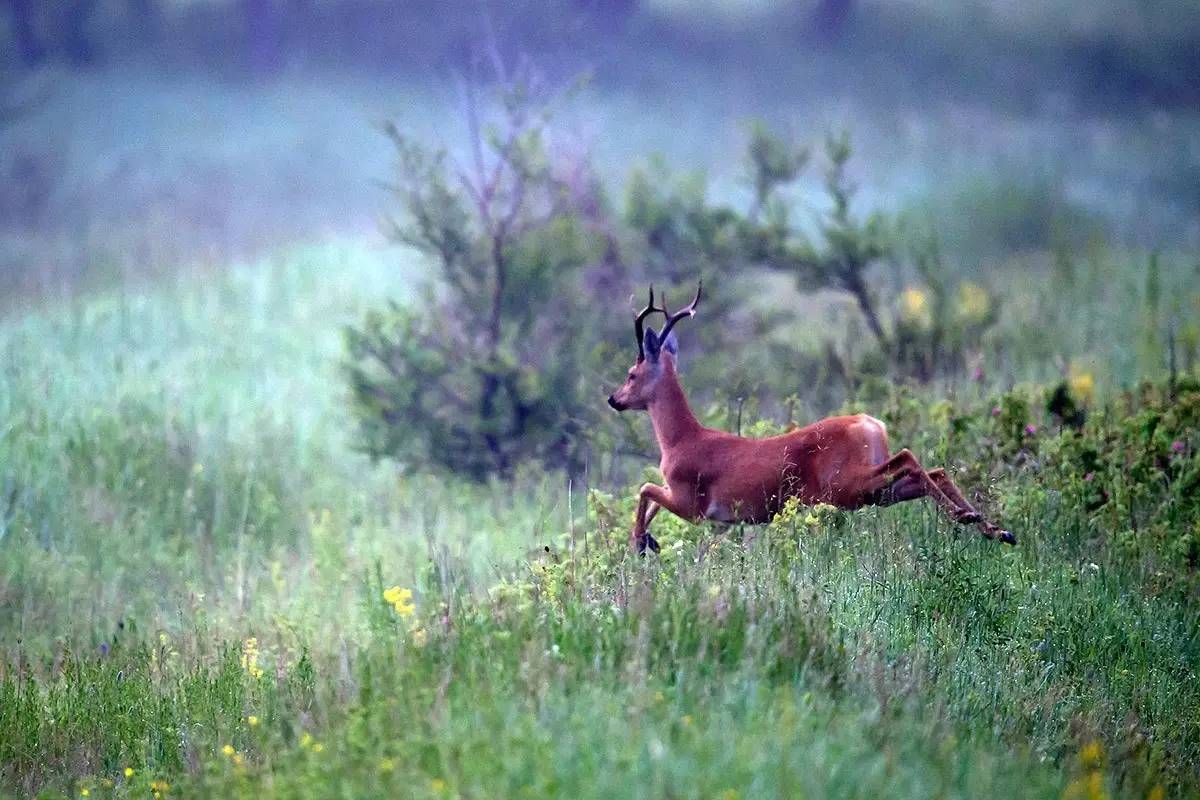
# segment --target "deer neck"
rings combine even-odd
[[[701,425],[692,412],[677,376],[672,359],[664,359],[664,373],[660,379],[660,384],[654,398],[648,405],[648,409],[657,441],[662,453],[691,437],[701,429]]]

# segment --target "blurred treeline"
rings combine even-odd
[[[482,18],[505,56],[536,51],[542,61],[571,71],[595,64],[601,77],[653,61],[655,52],[697,53],[720,64],[753,53],[756,59],[775,66],[769,78],[786,80],[797,48],[817,47],[849,54],[860,64],[898,63],[911,81],[938,80],[926,90],[941,92],[970,87],[1002,91],[1018,102],[1037,97],[1030,84],[1164,106],[1188,106],[1200,98],[1200,18],[1191,0],[1105,0],[1083,6],[1063,0],[1033,4],[970,0],[950,4],[913,0],[804,0],[797,2],[711,0],[695,3],[672,0],[517,0],[503,3],[463,0],[4,0],[0,40],[5,66],[29,68],[61,63],[79,66],[135,61],[266,75],[300,65],[368,66],[391,70],[408,65],[462,64],[474,57]]]

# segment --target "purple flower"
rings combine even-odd
[[[981,366],[976,366],[972,372],[971,379],[976,382],[981,382],[984,378],[984,372]]]
[[[994,406],[991,410],[991,414],[993,417],[1001,415],[1001,408],[998,406]]]
[[[109,651],[109,646],[107,642],[104,642],[99,645],[99,652],[101,656],[107,656]]]
[[[1024,434],[1031,436],[1035,435],[1037,432],[1037,427],[1032,424],[1027,424],[1024,429]]]
[[[1185,443],[1181,440],[1174,440],[1171,445],[1171,450],[1175,453],[1183,453],[1185,449]]]
[[[1094,472],[1087,472],[1083,478],[1084,482],[1091,482],[1094,478]]]

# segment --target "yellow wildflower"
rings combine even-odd
[[[1103,756],[1103,749],[1101,744],[1097,741],[1091,741],[1083,747],[1080,753],[1080,760],[1085,769],[1097,769],[1101,764]]]
[[[968,323],[977,323],[983,321],[989,312],[991,303],[989,294],[984,288],[973,282],[967,281],[959,284],[958,289],[957,307],[958,317]]]
[[[730,788],[723,791],[721,795],[721,800],[738,800],[740,794],[734,789]]]
[[[445,790],[447,785],[444,779],[440,778],[435,778],[430,781],[430,786],[433,791],[439,793]]]
[[[690,726],[693,721],[693,717],[689,714],[684,714],[681,719],[681,723],[685,726]]]
[[[323,743],[317,742],[312,745],[312,753],[319,753],[323,752],[324,747]]]
[[[415,646],[420,647],[424,647],[427,642],[427,633],[424,627],[420,628],[417,628],[412,631],[412,641]]]
[[[299,744],[301,748],[308,748],[312,744],[313,738],[308,732],[302,734],[300,739]]]
[[[1156,784],[1149,792],[1147,796],[1147,800],[1164,800],[1165,796],[1165,789],[1160,785]]]
[[[150,783],[150,788],[155,792],[165,792],[169,790],[170,786],[168,782],[156,780]]]
[[[381,773],[389,773],[395,770],[395,763],[393,759],[385,758],[379,762],[378,768]]]
[[[1073,397],[1085,404],[1090,402],[1094,394],[1094,379],[1091,373],[1083,370],[1075,365],[1072,365],[1069,371],[1068,384]]]
[[[133,768],[127,766],[124,770],[124,777],[129,778],[133,776],[135,772]]]
[[[249,637],[243,642],[242,666],[251,677],[258,678],[263,675],[263,671],[258,665],[258,658],[259,654],[257,640],[255,637]]]
[[[905,287],[900,296],[900,314],[903,321],[922,327],[930,327],[932,319],[928,296],[926,292],[918,287]]]
[[[258,717],[254,715],[249,715],[246,719],[247,723],[250,727],[254,727],[258,725],[259,721]]]
[[[86,788],[82,788],[84,789],[81,789],[81,795],[82,797],[86,797],[90,796],[90,790]]]
[[[233,757],[236,752],[235,748],[230,744],[225,744],[222,748],[222,752],[229,757]]]
[[[242,754],[236,753],[232,756],[232,760],[235,765],[241,766],[244,760]]]
[[[396,613],[402,617],[407,617],[412,615],[415,611],[415,605],[413,602],[413,593],[411,589],[402,588],[398,586],[393,586],[383,592],[383,597],[386,602],[392,605]]]
[[[663,691],[655,691],[654,698],[655,702],[659,703],[664,702],[665,698]]]

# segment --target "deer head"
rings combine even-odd
[[[628,373],[625,383],[608,398],[609,405],[617,411],[632,410],[647,410],[659,387],[666,361],[673,360],[678,348],[677,340],[672,332],[673,326],[682,319],[694,315],[702,293],[702,282],[698,287],[695,298],[687,308],[672,314],[667,309],[664,295],[661,307],[655,306],[653,289],[651,285],[648,305],[635,317],[634,329],[639,351],[637,360]],[[644,319],[654,312],[661,312],[666,318],[666,322],[660,332],[644,328]]]

